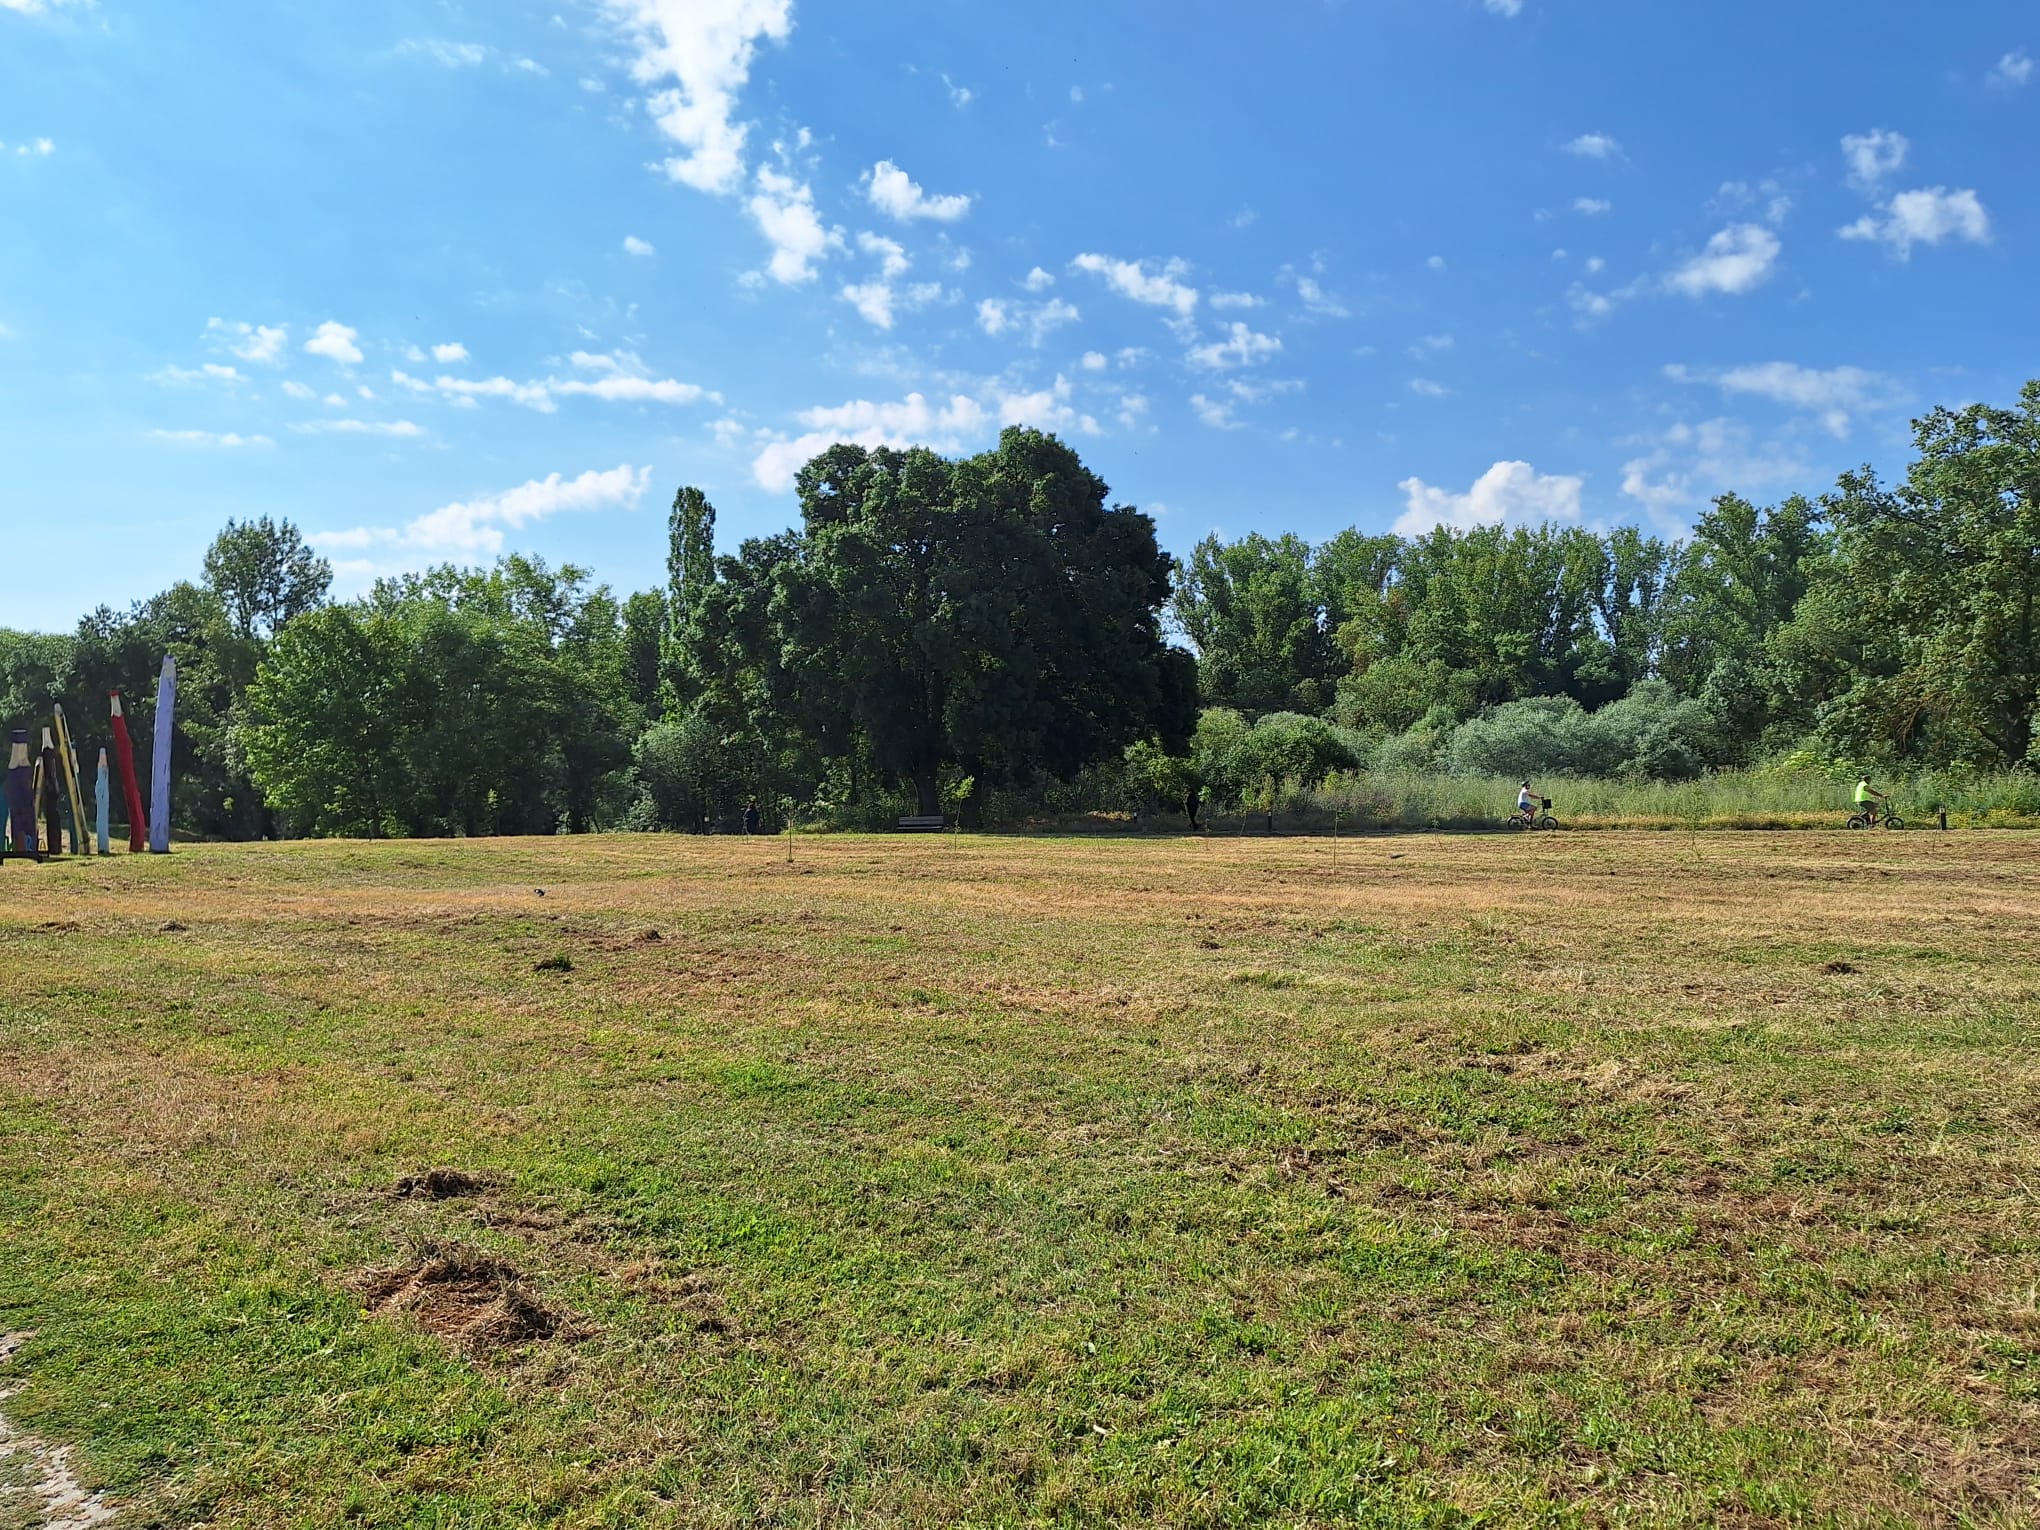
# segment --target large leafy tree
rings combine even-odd
[[[1822,604],[1855,616],[1838,633],[1867,664],[1847,709],[1875,730],[1891,750],[2019,767],[2033,765],[2036,710],[2040,710],[2040,382],[2032,382],[2012,409],[1975,404],[1961,410],[1937,409],[1914,425],[1918,458],[1901,485],[1886,489],[1867,471],[1845,476],[1830,505],[1839,537]]]
[[[297,616],[315,608],[324,602],[332,580],[331,566],[305,546],[298,528],[287,520],[278,522],[265,515],[245,522],[229,520],[203,557],[204,586],[218,597],[238,637],[264,641]]]
[[[1272,539],[1253,532],[1232,544],[1211,535],[1197,544],[1183,570],[1171,604],[1174,620],[1197,651],[1200,689],[1206,702],[1251,714],[1296,708],[1315,711],[1329,701],[1338,661],[1309,544],[1291,533]]]
[[[827,759],[868,761],[910,788],[920,812],[940,812],[944,773],[968,775],[978,790],[1040,771],[1065,777],[1153,732],[1182,738],[1193,720],[1187,658],[1164,643],[1160,619],[1172,569],[1147,516],[1108,503],[1108,489],[1065,444],[1038,432],[1010,428],[992,452],[953,462],[929,452],[838,446],[813,459],[798,476],[803,528],[789,537],[748,544],[699,604],[705,626],[695,650],[718,673],[706,690],[751,714],[777,714]]]
[[[442,568],[380,583],[365,600],[301,616],[280,633],[251,687],[246,752],[256,777],[296,828],[309,833],[357,835],[461,835],[579,830],[621,816],[632,742],[643,716],[634,702],[621,613],[606,588],[589,586],[584,571],[513,556],[487,572]]]

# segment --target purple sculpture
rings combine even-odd
[[[29,732],[25,729],[14,729],[11,735],[10,755],[6,778],[6,793],[16,851],[26,854],[38,854],[37,830],[35,822],[34,769],[29,750]]]

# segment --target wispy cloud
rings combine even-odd
[[[1188,273],[1188,265],[1179,259],[1171,259],[1155,272],[1148,271],[1146,262],[1126,261],[1094,253],[1084,253],[1072,260],[1072,268],[1099,276],[1115,291],[1137,303],[1169,309],[1186,319],[1194,312],[1199,300],[1199,292],[1179,279]]]
[[[1901,192],[1880,207],[1877,213],[1866,215],[1838,231],[1842,239],[1879,242],[1896,260],[1908,261],[1916,244],[1935,246],[1951,240],[1985,245],[1990,241],[1992,230],[1990,216],[1974,190],[1937,187]]]
[[[494,556],[504,549],[507,534],[559,513],[636,507],[649,486],[651,468],[625,465],[606,471],[589,471],[569,480],[556,473],[501,492],[446,504],[399,527],[362,526],[343,530],[311,533],[306,539],[316,546],[338,552],[419,553],[436,556]]]
[[[258,434],[246,435],[232,432],[218,433],[193,429],[178,430],[154,429],[147,433],[148,439],[173,444],[215,448],[273,447],[275,443],[270,437]]]
[[[1614,137],[1601,133],[1588,133],[1579,136],[1563,145],[1564,152],[1575,156],[1604,161],[1621,158],[1624,152],[1621,144]]]

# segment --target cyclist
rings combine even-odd
[[[1875,827],[1878,817],[1878,802],[1887,799],[1887,794],[1873,788],[1867,774],[1860,777],[1855,789],[1854,800],[1859,812],[1864,815],[1869,826]]]
[[[1530,780],[1525,780],[1521,783],[1516,803],[1516,811],[1527,821],[1534,822],[1543,800],[1532,793]]]

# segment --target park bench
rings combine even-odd
[[[941,832],[946,826],[945,816],[939,815],[910,815],[900,817],[897,822],[898,830],[904,832]]]

